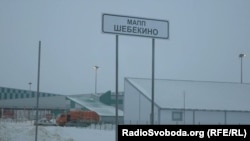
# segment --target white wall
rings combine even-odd
[[[124,101],[124,123],[127,124],[151,124],[150,120],[151,106],[151,101],[147,98],[127,81],[125,81]],[[155,106],[154,113],[154,119],[155,123],[156,123],[160,122],[157,120],[159,119],[158,115],[159,115],[157,106]]]
[[[250,124],[250,112],[226,112],[226,118],[227,116],[226,120],[227,124]]]
[[[140,118],[140,112],[139,95],[140,95],[138,91],[133,88],[132,85],[130,85],[128,81],[125,81],[124,85],[125,89],[124,94],[124,123],[127,124],[137,124]]]
[[[151,101],[142,94],[141,93],[139,97],[139,101],[140,105],[139,103],[140,109],[139,107],[140,114],[139,123],[142,124],[151,124],[151,116],[150,118],[152,110],[152,108],[151,110],[152,105]],[[156,106],[154,106],[154,124],[155,124],[159,123],[159,119],[158,114],[159,116],[159,110],[157,109],[160,109]]]
[[[225,112],[221,111],[195,111],[195,124],[225,124]]]
[[[221,111],[201,110],[185,110],[185,115],[183,115],[183,119],[180,121],[174,121],[172,118],[172,113],[173,111],[184,112],[184,110],[182,109],[163,109],[161,110],[160,111],[160,124],[250,124],[250,112],[246,112],[234,111],[235,112],[229,111]]]

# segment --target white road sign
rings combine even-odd
[[[169,22],[165,20],[161,20],[144,18],[135,17],[127,16],[116,15],[110,14],[103,14],[102,17],[102,32],[104,33],[119,34],[137,36],[148,37],[155,38],[168,39],[169,37]]]

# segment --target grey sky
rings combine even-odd
[[[38,1],[30,0],[0,0],[0,86],[22,89],[29,89],[28,82],[32,82],[32,90],[36,90],[37,84],[38,40],[42,41],[40,81],[40,91],[63,94],[67,94],[94,93],[94,78],[95,74],[92,68],[95,64],[99,66],[98,75],[97,92],[104,92],[110,90],[115,91],[115,35],[101,33],[101,15],[105,13],[157,19],[168,20],[170,24],[170,37],[168,40],[160,39],[155,39],[155,78],[166,79],[191,80],[232,82],[240,82],[240,60],[238,56],[241,53],[249,54],[243,61],[243,82],[250,83],[250,1],[246,0],[153,0],[104,0],[42,0]],[[151,38],[128,36],[121,35],[119,38],[119,90],[122,91],[124,86],[123,82],[125,77],[134,77],[151,78],[151,62],[152,40]]]

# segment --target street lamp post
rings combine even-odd
[[[29,83],[29,90],[31,90],[31,84],[33,83],[29,82],[28,85]]]
[[[97,71],[99,67],[100,66],[94,66],[93,68],[95,71],[95,94],[97,94]]]
[[[241,83],[243,83],[243,68],[242,70],[243,62],[243,58],[246,57],[246,54],[239,54],[239,56],[241,60]]]

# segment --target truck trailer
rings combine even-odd
[[[56,119],[56,124],[59,126],[88,126],[93,123],[98,123],[100,120],[100,116],[94,111],[90,111],[84,110],[86,111],[81,110],[77,110],[75,111],[68,111],[70,112],[60,114]]]

